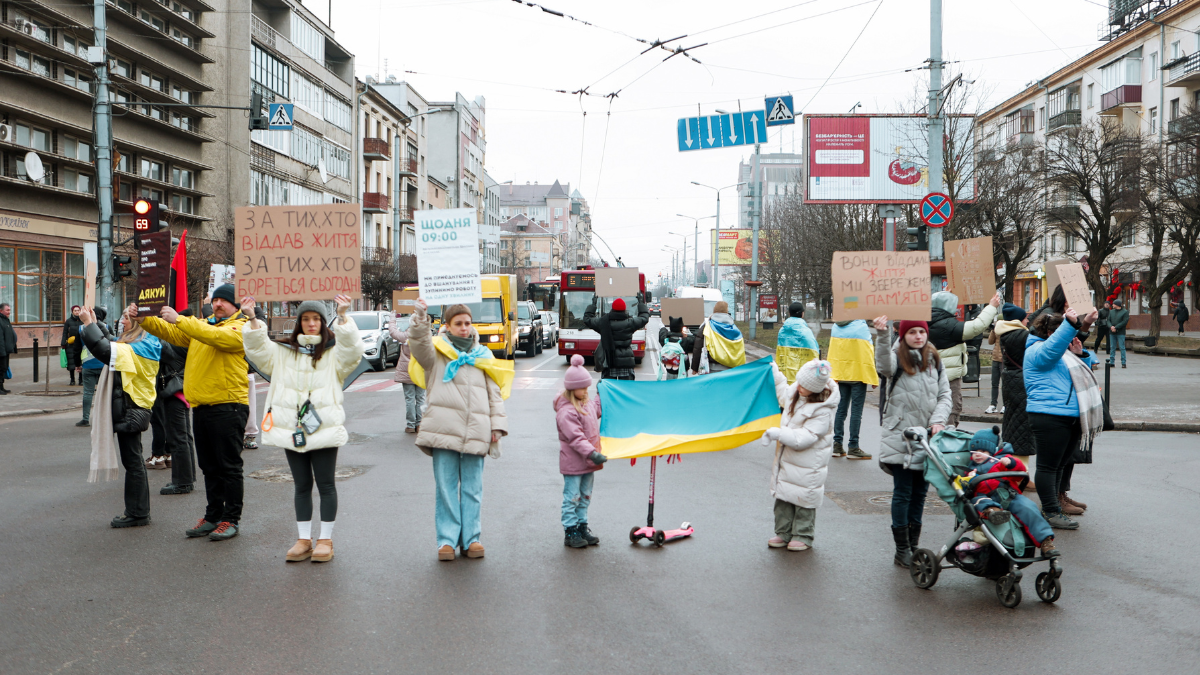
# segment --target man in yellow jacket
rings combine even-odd
[[[186,531],[188,537],[207,536],[216,542],[237,536],[243,501],[243,464],[241,456],[244,431],[249,413],[249,395],[246,364],[241,329],[246,320],[235,298],[235,286],[228,284],[216,288],[212,295],[213,315],[206,320],[194,317],[180,316],[170,305],[162,308],[160,317],[147,317],[139,321],[148,333],[188,351],[184,372],[183,394],[192,408],[197,461],[204,475],[207,500],[206,512],[195,527]]]

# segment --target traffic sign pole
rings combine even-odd
[[[942,0],[930,0],[930,78],[928,104],[929,123],[928,128],[928,188],[930,194],[943,192],[943,154],[944,120],[941,102],[942,74]],[[933,227],[929,233],[929,251],[931,260],[943,260],[943,239],[941,230]],[[941,278],[940,275],[931,278],[935,290],[940,290]]]

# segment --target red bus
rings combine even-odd
[[[595,299],[595,270],[589,268],[563,271],[560,276],[560,300],[559,305],[560,327],[558,350],[568,363],[572,355],[579,354],[587,358],[593,357],[600,340],[599,334],[585,326],[583,318],[588,307]],[[636,363],[641,363],[645,353],[646,331],[642,329],[634,333],[632,344]],[[600,298],[596,310],[599,316],[611,311],[612,298]],[[630,312],[636,312],[638,297],[623,298]],[[646,287],[644,274],[639,274],[640,297],[645,297]]]

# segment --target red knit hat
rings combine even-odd
[[[901,337],[905,336],[910,329],[915,328],[923,328],[928,334],[928,322],[924,321],[906,320],[901,320],[899,328],[899,336]]]
[[[621,298],[616,298],[612,304],[612,309],[618,311],[626,311],[626,305],[625,301]]]

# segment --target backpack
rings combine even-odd
[[[669,338],[667,342],[660,348],[660,360],[663,366],[668,370],[675,371],[679,370],[684,353],[680,343],[674,338]]]

